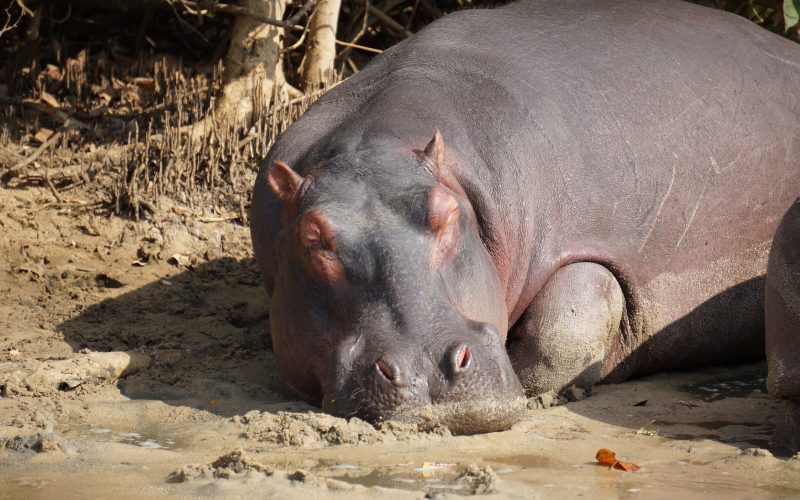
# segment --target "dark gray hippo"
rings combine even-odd
[[[787,399],[785,417],[777,423],[775,441],[789,448],[800,450],[800,199],[798,199],[786,214],[779,225],[774,238],[767,269],[765,288],[766,348],[768,366],[767,388],[771,394]]]
[[[766,347],[768,366],[767,386],[770,393],[780,397],[800,399],[800,199],[798,199],[786,214],[779,225],[774,238],[767,269],[765,291]]]
[[[251,209],[253,246],[271,298],[271,333],[278,366],[297,393],[333,413],[376,421],[393,418],[439,422],[462,434],[504,429],[520,418],[525,393],[621,381],[633,375],[706,363],[730,363],[764,357],[764,276],[770,243],[780,218],[800,193],[800,47],[731,14],[669,0],[524,1],[493,10],[471,10],[451,14],[380,55],[368,67],[330,91],[280,137],[265,160],[255,186]]]

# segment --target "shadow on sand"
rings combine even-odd
[[[239,414],[255,409],[283,409],[297,406],[297,399],[282,379],[275,365],[268,334],[268,299],[253,259],[239,261],[232,258],[219,258],[92,306],[57,327],[74,350],[85,348],[95,351],[120,351],[140,349],[152,356],[152,363],[149,367],[120,381],[119,386],[124,395],[133,399],[156,399],[170,404],[194,407],[224,416]]]

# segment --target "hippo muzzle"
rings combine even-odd
[[[354,416],[372,422],[395,420],[418,423],[427,426],[442,425],[459,434],[470,434],[507,429],[520,418],[525,405],[522,389],[508,359],[496,328],[489,323],[472,323],[457,332],[444,328],[438,332],[418,337],[431,340],[422,342],[384,341],[374,335],[361,335],[341,345],[331,366],[331,372],[327,380],[323,410],[346,417]]]

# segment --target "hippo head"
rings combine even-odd
[[[443,145],[438,131],[429,145],[415,157],[398,151],[368,150],[336,156],[301,176],[283,162],[275,162],[266,173],[270,187],[282,203],[282,227],[275,240],[274,286],[271,302],[271,333],[278,366],[294,389],[329,412],[344,417],[355,416],[374,422],[390,419],[444,425],[457,434],[504,430],[520,418],[524,403],[522,390],[505,350],[507,312],[496,268],[480,238],[476,217],[465,194],[442,183]]]

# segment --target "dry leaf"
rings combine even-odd
[[[52,64],[48,64],[44,69],[43,74],[54,80],[59,81],[63,79],[63,72],[59,67]]]
[[[33,136],[33,140],[40,143],[44,143],[53,135],[54,131],[43,127],[37,131],[37,133]]]
[[[596,460],[602,464],[610,466],[617,462],[616,457],[614,452],[608,449],[603,448],[598,451],[596,455]]]
[[[615,468],[626,471],[637,471],[639,468],[636,464],[628,462],[618,461],[614,452],[608,449],[604,448],[598,451],[596,455],[596,460],[601,464],[609,466],[609,468]]]
[[[630,462],[617,461],[614,465],[613,467],[627,471],[636,471],[640,468],[637,465]]]
[[[45,91],[41,91],[39,99],[46,104],[54,108],[61,108],[60,104],[56,98],[51,94]]]

